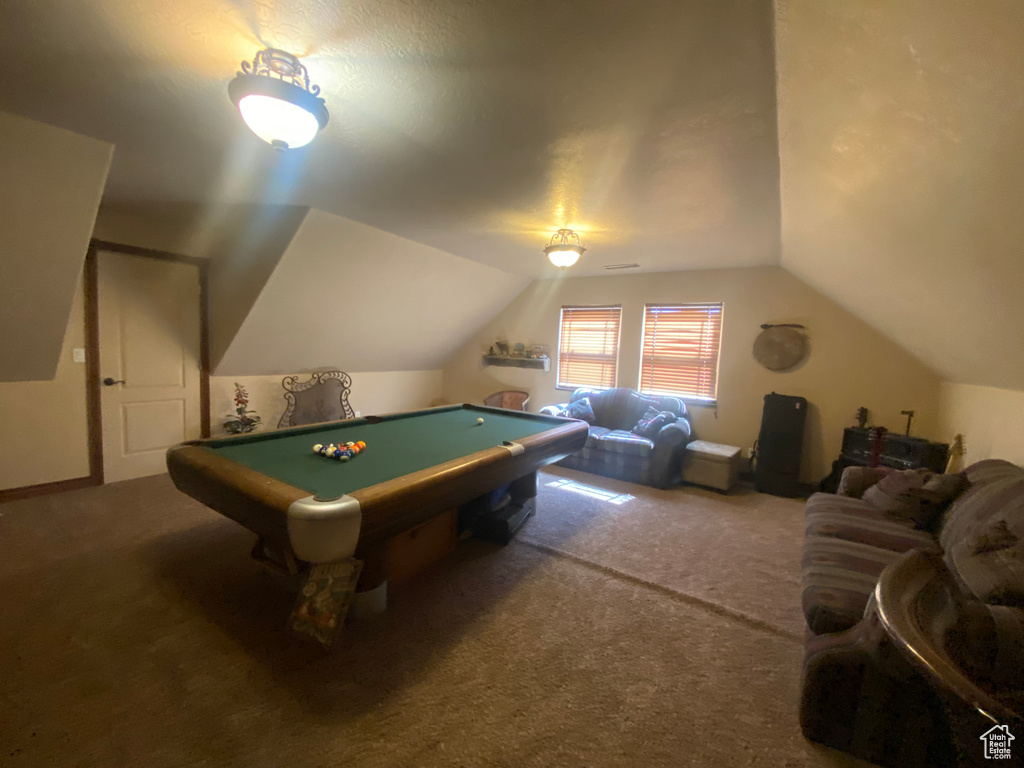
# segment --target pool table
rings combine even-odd
[[[466,404],[410,412],[366,417],[229,437],[191,441],[171,448],[167,455],[168,470],[177,488],[256,533],[263,544],[279,556],[292,572],[306,563],[331,563],[354,557],[363,562],[359,591],[372,590],[386,579],[382,552],[388,540],[453,508],[510,483],[514,500],[536,496],[536,470],[583,448],[589,431],[586,422]],[[312,445],[364,440],[367,448],[346,464],[313,453]]]

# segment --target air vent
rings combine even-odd
[[[636,268],[640,266],[638,263],[624,263],[622,264],[616,264],[606,265],[603,267],[607,270],[616,270]]]

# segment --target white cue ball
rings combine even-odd
[[[480,425],[484,423],[484,419],[481,417],[482,418],[477,418],[476,423],[478,425]]]

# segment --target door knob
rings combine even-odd
[[[103,379],[102,383],[106,386],[112,386],[116,384],[122,384],[126,382],[123,380],[114,380],[111,376]]]

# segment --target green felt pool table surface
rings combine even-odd
[[[381,417],[375,424],[363,419],[280,432],[258,433],[209,441],[203,447],[225,458],[321,498],[333,498],[500,445],[506,441],[512,442],[565,424],[565,420],[529,413],[480,411],[459,406]],[[338,443],[361,440],[367,444],[367,448],[347,463],[313,454],[312,445]],[[478,417],[484,417],[484,424],[476,424]]]

